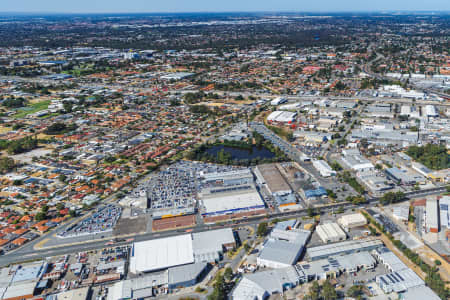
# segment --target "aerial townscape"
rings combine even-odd
[[[160,299],[187,300],[363,299],[378,300],[450,300],[450,12],[441,11],[425,12],[316,13],[288,12],[129,13],[51,14],[0,13],[0,299],[91,300]]]

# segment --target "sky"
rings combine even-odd
[[[245,11],[261,11],[324,12],[355,11],[389,11],[393,10],[412,11],[450,11],[450,0],[0,0],[0,12],[67,13],[123,13],[168,12],[222,12]]]

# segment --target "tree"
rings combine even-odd
[[[314,209],[312,207],[308,207],[307,210],[308,215],[309,217],[313,217],[315,214]]]
[[[41,211],[44,213],[47,213],[49,209],[48,205],[44,205],[41,207]]]
[[[224,272],[224,278],[228,281],[230,281],[231,280],[233,275],[233,271],[232,271],[231,267],[227,267]]]
[[[358,285],[353,285],[355,286],[350,287],[346,294],[349,297],[356,298],[361,295],[362,295],[363,291],[362,290],[362,286]]]
[[[41,221],[46,219],[47,218],[46,213],[45,213],[41,211],[42,212],[38,212],[35,216],[35,220],[37,221]]]
[[[267,222],[263,222],[259,224],[257,230],[257,235],[261,237],[266,235],[268,227],[268,226]]]
[[[222,274],[218,274],[214,284],[213,286],[214,288],[213,292],[208,296],[208,300],[225,300],[227,297],[225,279],[224,281],[224,277]]]
[[[324,299],[325,300],[333,300],[337,299],[337,293],[334,287],[329,281],[330,280],[326,280],[322,287],[322,295]]]
[[[320,298],[320,287],[317,281],[314,281],[309,289],[309,292],[307,296],[310,300],[319,300]]]
[[[63,174],[60,174],[58,177],[58,178],[61,182],[65,182],[67,178],[67,176]]]
[[[15,162],[12,158],[8,157],[1,157],[0,160],[0,173],[2,174],[7,172],[15,168]]]
[[[74,218],[75,216],[76,218],[77,212],[76,214],[76,210],[71,209],[70,211],[69,209],[69,213],[70,217]]]

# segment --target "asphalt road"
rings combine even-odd
[[[48,257],[68,254],[104,248],[106,246],[104,240],[80,244],[63,246],[56,248],[35,250],[28,248],[5,255],[0,257],[0,266],[4,266],[13,263],[42,259]],[[266,216],[260,216],[229,222],[223,225],[205,225],[203,224],[193,228],[191,232],[198,232],[227,227],[238,227],[244,225],[255,225],[263,221],[270,221],[279,218],[289,218],[302,217],[307,215],[307,209],[297,211],[276,213]],[[368,204],[357,206],[347,203],[340,203],[324,206],[320,208],[321,213],[333,211],[340,207],[347,209],[372,206],[378,204],[379,198],[370,198]],[[182,234],[185,230],[174,230],[158,233],[147,233],[134,236],[134,241],[143,241]],[[423,197],[431,195],[439,194],[446,191],[446,187],[442,187],[419,191],[405,193],[408,198],[412,198]],[[123,241],[114,243],[115,246],[130,244],[130,242]]]

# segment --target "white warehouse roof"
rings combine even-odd
[[[193,263],[194,259],[192,243],[192,238],[190,234],[182,235],[165,238],[150,240],[136,243],[133,245],[130,263],[130,271],[133,273],[146,272],[168,268],[169,267]]]
[[[365,217],[360,213],[356,213],[356,214],[345,215],[338,219],[338,223],[342,226],[346,228],[349,228],[361,226],[367,224],[367,221]]]
[[[268,121],[278,122],[282,122],[285,123],[294,121],[297,114],[297,113],[286,111],[274,111],[276,112],[272,112],[267,118]]]
[[[327,223],[329,224],[325,224],[317,226],[316,231],[323,242],[327,243],[328,242],[334,242],[344,240],[346,239],[346,235],[344,231],[341,229],[337,223]]]
[[[264,204],[260,196],[256,190],[251,191],[246,193],[231,193],[227,195],[221,195],[217,197],[206,198],[202,199],[205,210],[207,214],[222,213],[229,211],[233,211],[243,209],[264,208]]]

